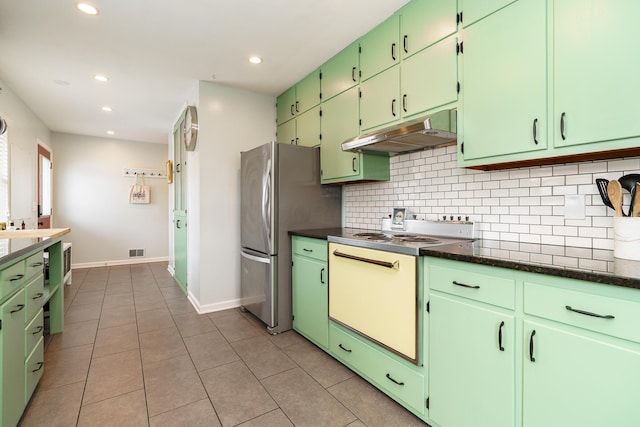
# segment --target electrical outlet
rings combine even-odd
[[[585,198],[583,194],[576,195],[565,195],[565,206],[564,215],[565,219],[572,220],[584,220],[586,215]]]

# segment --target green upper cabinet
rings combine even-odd
[[[342,142],[359,134],[359,128],[358,123],[359,117],[358,88],[354,87],[322,104],[322,116],[321,120],[322,142],[320,146],[321,164],[321,180],[323,184],[344,182],[360,180],[389,180],[389,157],[383,156],[355,153],[342,151],[341,146]]]
[[[321,126],[320,106],[318,105],[295,117],[296,119],[296,137],[295,142],[297,145],[301,145],[311,147],[319,146],[321,142],[320,136],[321,132],[320,126]]]
[[[466,27],[476,22],[486,16],[515,1],[516,0],[462,0],[462,5],[461,9],[462,15],[462,24]]]
[[[398,63],[400,58],[399,33],[399,15],[394,14],[360,39],[360,61],[361,77],[362,81],[366,80],[394,65]]]
[[[456,16],[457,10],[456,0],[413,0],[400,10],[401,20],[401,55],[403,59],[408,57],[456,32],[457,28]]]
[[[339,94],[355,86],[359,81],[359,42],[354,42],[329,60],[321,66],[321,95],[322,101],[326,101]]]
[[[360,128],[364,131],[400,120],[400,71],[399,66],[395,66],[360,84]]]
[[[457,36],[451,36],[426,49],[402,62],[400,70],[401,95],[400,100],[401,115],[406,118],[418,113],[450,103],[458,100],[457,84],[458,80],[456,49]]]
[[[315,70],[299,82],[281,94],[277,99],[277,123],[281,124],[319,104],[320,100],[320,70]]]
[[[282,123],[277,126],[277,136],[276,141],[282,143],[295,144],[296,140],[296,120],[289,120]]]
[[[553,130],[555,148],[640,136],[640,108],[637,97],[640,92],[640,81],[638,74],[640,67],[640,58],[626,47],[627,43],[640,39],[640,29],[637,24],[640,17],[640,2],[632,0],[554,0],[553,5],[554,22],[553,55],[554,75]]]
[[[486,18],[465,30],[462,39],[463,46],[462,89],[462,132],[458,141],[461,153],[459,159],[465,160],[486,158],[514,153],[522,153],[545,149],[547,145],[547,48],[546,25],[547,13],[544,0],[520,0]]]

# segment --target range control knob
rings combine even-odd
[[[442,220],[445,221],[446,221],[446,215],[443,215]]]
[[[461,221],[461,218],[463,217],[459,216],[457,218],[458,221]]]
[[[466,216],[465,219],[466,222],[469,222],[469,216]]]
[[[454,216],[452,214],[450,217],[451,222],[452,221],[454,220]]]

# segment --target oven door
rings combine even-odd
[[[335,321],[414,363],[418,362],[418,341],[417,336],[418,304],[417,257],[413,256],[334,243],[329,243],[329,317]]]

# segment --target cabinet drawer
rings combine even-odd
[[[11,294],[23,284],[25,279],[25,264],[23,260],[0,271],[0,300],[6,296]]]
[[[509,309],[514,309],[515,305],[515,280],[511,277],[503,277],[492,274],[489,270],[485,273],[481,271],[470,271],[461,266],[451,267],[445,267],[438,265],[430,265],[429,282],[429,286],[432,290],[436,290]]]
[[[360,339],[350,335],[334,324],[330,324],[329,339],[330,351],[335,357],[355,370],[385,393],[421,414],[424,414],[425,402],[424,376],[419,373],[388,356],[378,349]]]
[[[292,240],[292,253],[316,259],[322,261],[327,261],[327,243],[325,240],[294,236]]]
[[[44,276],[41,274],[34,278],[25,288],[25,325],[32,320],[34,315],[42,308],[44,299]]]
[[[33,277],[44,272],[44,255],[42,251],[41,251],[27,258],[25,262],[25,280],[28,280]]]
[[[24,369],[25,393],[24,399],[25,405],[28,403],[44,371],[44,338],[41,337],[33,351],[25,361]]]
[[[40,340],[43,336],[44,326],[44,318],[43,311],[41,308],[38,313],[24,329],[25,339],[25,350],[24,357],[27,358],[32,352]]]
[[[524,309],[525,313],[612,336],[633,341],[640,342],[640,302],[602,296],[527,282],[524,282]]]

